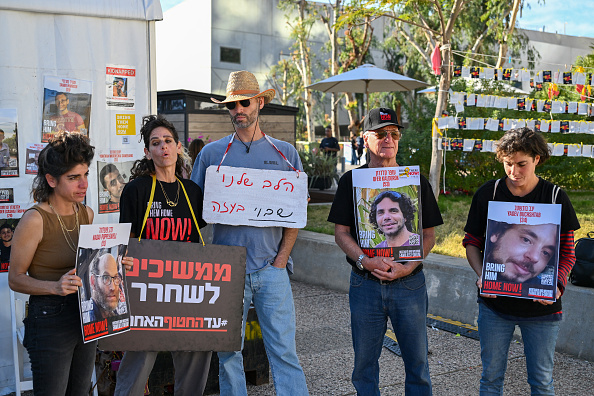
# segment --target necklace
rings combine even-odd
[[[180,183],[178,179],[176,177],[177,183],[177,194],[174,202],[170,200],[165,191],[161,182],[161,181],[157,180],[159,181],[159,184],[164,195],[166,202],[170,207],[176,207],[179,201]]]
[[[76,220],[74,228],[70,230],[66,227],[64,222],[62,218],[48,200],[49,206],[56,215],[59,221],[63,235],[69,247],[72,251],[76,252],[77,245],[74,241],[70,235],[70,232],[77,230],[80,234],[80,227],[78,214],[78,210],[75,210],[75,218]]]
[[[249,145],[249,146],[244,143],[236,132],[236,135],[239,140],[246,148],[246,153],[249,153],[251,146],[252,145],[255,134],[256,128],[255,128],[250,142]]]

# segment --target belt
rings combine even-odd
[[[423,265],[422,263],[416,267],[409,275],[399,278],[393,280],[387,281],[382,280],[374,276],[370,271],[364,270],[363,271],[359,269],[355,266],[352,266],[352,271],[366,279],[372,280],[381,284],[382,285],[386,285],[390,284],[394,282],[401,281],[410,278],[419,273],[423,270]]]

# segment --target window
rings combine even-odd
[[[240,64],[241,62],[241,50],[239,49],[223,47],[220,47],[220,61],[223,62],[233,63]]]

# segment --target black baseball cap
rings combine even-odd
[[[393,125],[403,129],[403,126],[399,124],[398,119],[396,113],[392,109],[386,108],[374,108],[369,112],[365,118],[364,123],[364,132],[371,130],[376,130],[389,125]]]

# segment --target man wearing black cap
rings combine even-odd
[[[428,301],[421,261],[397,262],[391,257],[369,257],[364,254],[358,243],[354,213],[352,174],[350,170],[341,177],[328,220],[335,223],[335,241],[347,255],[347,260],[352,267],[349,296],[351,315],[351,326],[355,359],[352,381],[358,395],[379,395],[379,360],[388,318],[390,318],[401,350],[405,368],[405,391],[407,395],[431,395],[432,391],[427,358],[428,346],[426,328],[426,318]],[[375,108],[370,111],[364,122],[364,141],[370,155],[369,163],[359,168],[399,167],[396,161],[401,126],[394,111],[387,108]],[[420,190],[424,257],[429,253],[435,242],[434,227],[443,223],[442,218],[430,185],[426,178],[421,176]]]

